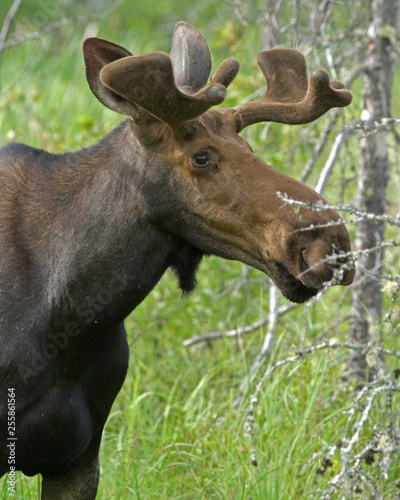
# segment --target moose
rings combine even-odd
[[[243,262],[267,274],[290,302],[303,303],[329,283],[347,286],[354,280],[355,267],[350,254],[350,237],[338,214],[312,189],[261,161],[238,133],[256,122],[272,121],[290,124],[303,124],[315,120],[331,108],[347,106],[353,97],[340,81],[331,81],[326,71],[317,68],[308,79],[305,60],[299,52],[287,48],[262,51],[257,60],[267,82],[266,96],[230,108],[210,109],[224,100],[227,88],[240,68],[236,58],[224,59],[209,82],[211,56],[203,36],[185,21],[175,26],[170,56],[162,52],[135,56],[120,46],[98,38],[88,38],[83,47],[87,79],[94,96],[105,106],[128,117],[124,122],[94,146],[77,152],[56,155],[21,144],[10,144],[0,149],[0,443],[0,476],[18,469],[28,476],[42,474],[42,499],[95,499],[99,478],[99,449],[103,428],[128,369],[128,345],[123,320],[147,296],[168,268],[174,270],[182,292],[194,290],[197,270],[203,256],[214,255]],[[302,203],[295,210],[279,194]],[[312,209],[318,203],[322,210]]]

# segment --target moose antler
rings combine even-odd
[[[232,62],[223,62],[216,72],[217,78],[213,78],[211,82],[195,93],[190,94],[176,86],[171,59],[167,54],[159,52],[144,55],[127,57],[115,61],[105,66],[100,72],[100,79],[106,87],[146,110],[158,118],[169,124],[174,128],[183,122],[193,119],[205,112],[212,106],[220,103],[226,98],[226,84],[232,71]]]
[[[296,50],[280,48],[263,51],[259,54],[258,63],[265,77],[267,84],[267,92],[265,96],[257,100],[240,105],[233,108],[239,117],[238,124],[238,131],[254,123],[266,121],[271,121],[290,124],[302,124],[310,122],[318,118],[331,108],[348,106],[352,99],[352,95],[344,86],[342,82],[330,80],[326,71],[322,69],[317,69],[312,72],[308,82],[306,62],[302,54]]]
[[[167,123],[179,134],[191,134],[197,125],[192,120],[207,111],[210,107],[221,103],[226,95],[226,89],[235,77],[239,69],[239,62],[234,58],[228,58],[221,63],[211,81],[207,83],[211,68],[211,56],[205,40],[200,33],[187,23],[181,22],[175,26],[170,56],[162,52],[133,56],[123,48],[100,39],[92,38],[85,41],[84,48],[88,80],[93,91],[103,104],[138,121],[157,118]],[[347,106],[353,97],[340,81],[330,81],[327,72],[319,68],[313,72],[308,82],[306,63],[301,53],[290,49],[273,49],[260,53],[258,62],[267,82],[267,94],[260,99],[234,107],[238,131],[256,122],[271,121],[293,124],[307,123],[314,120],[333,107]]]

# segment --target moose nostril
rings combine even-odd
[[[305,258],[305,250],[303,249],[300,254],[300,273],[299,277],[302,282],[307,286],[314,288],[318,288],[318,289],[322,287],[322,281],[319,276],[315,272],[311,271],[309,266]]]
[[[300,253],[300,266],[299,264],[300,272],[299,278],[307,287],[319,289],[322,288],[324,283],[332,279],[333,274],[333,270],[329,266],[325,265],[319,265],[317,262],[316,265],[310,267],[310,264],[307,259],[306,253],[306,249],[302,249]]]
[[[343,278],[340,284],[346,286],[350,285],[354,280],[356,271],[356,267],[354,261],[355,260],[351,257],[345,261],[344,264],[343,269],[344,267],[344,273]]]

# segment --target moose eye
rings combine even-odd
[[[218,172],[218,164],[216,158],[210,152],[205,151],[194,154],[191,159],[193,170],[198,174],[208,172]]]
[[[197,167],[198,166],[203,167],[209,164],[209,156],[207,153],[203,152],[202,153],[198,153],[192,156]]]

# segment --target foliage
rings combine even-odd
[[[265,380],[253,401],[257,381],[249,380],[253,360],[260,350],[267,326],[257,329],[252,334],[203,343],[189,349],[181,345],[184,339],[196,334],[245,326],[268,315],[269,283],[265,276],[240,264],[209,257],[200,267],[198,292],[189,297],[180,297],[173,275],[168,272],[150,295],[127,320],[132,357],[127,379],[113,407],[102,441],[99,499],[138,498],[199,499],[398,498],[400,490],[399,430],[400,392],[389,389],[399,375],[399,358],[386,352],[379,382],[361,392],[343,378],[348,346],[312,350],[321,343],[348,342],[349,331],[350,292],[346,289],[333,288],[311,306],[296,307],[280,317],[272,350],[264,368]],[[332,114],[309,126],[257,125],[244,132],[257,154],[275,167],[297,177],[306,176],[309,184],[315,186],[334,139],[344,124],[358,117],[361,84],[355,73],[362,59],[362,47],[368,15],[368,3],[358,2],[359,11],[346,3],[336,4],[328,19],[322,15],[330,2],[319,3],[325,34],[314,30],[315,10],[310,3],[283,2],[282,10],[270,13],[262,1],[161,1],[121,2],[114,9],[107,5],[108,15],[102,18],[106,2],[58,0],[52,2],[24,1],[9,34],[8,40],[61,22],[61,27],[4,49],[0,62],[0,143],[18,141],[55,152],[76,150],[94,143],[122,120],[99,104],[86,85],[81,47],[83,37],[96,34],[129,48],[134,54],[158,50],[168,51],[173,25],[182,18],[196,26],[210,43],[215,65],[225,57],[235,55],[242,63],[240,74],[228,90],[227,106],[246,99],[265,84],[255,62],[258,53],[263,47],[263,32],[267,17],[277,19],[280,39],[287,45],[298,46],[307,54],[310,67],[329,66],[345,81],[350,75],[355,104],[332,120]],[[344,142],[328,184],[326,197],[332,204],[351,203],[356,193],[355,176],[360,138],[365,131],[358,129]],[[397,245],[386,250],[384,320],[380,327],[386,350],[399,349],[399,285]],[[390,183],[388,213],[398,221],[399,207],[399,171],[394,166]],[[37,498],[38,479],[19,476],[16,498]],[[358,431],[349,459],[355,476],[345,476],[336,491],[334,487],[346,458],[343,451]],[[332,132],[308,173],[304,171],[329,126]],[[390,138],[392,160],[396,160],[397,137],[396,123]],[[387,230],[388,239],[398,238],[398,226],[391,224]],[[0,20],[4,18],[11,2],[7,0],[0,5]],[[353,233],[351,213],[342,212]],[[399,110],[398,96],[393,96],[393,110]],[[258,465],[250,463],[254,446]],[[254,421],[247,420],[251,404]],[[332,41],[328,48],[324,44],[329,35]],[[341,62],[332,67],[330,59]],[[3,498],[7,489],[4,481]]]

